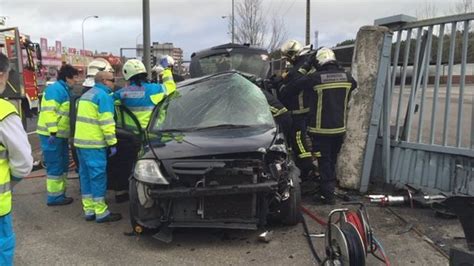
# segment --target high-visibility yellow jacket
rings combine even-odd
[[[115,134],[114,105],[113,99],[110,88],[101,83],[96,83],[94,87],[89,90],[79,99],[79,103],[77,109],[77,114],[75,126],[74,143],[74,147],[85,148],[103,148],[109,146],[115,145],[117,141]]]
[[[132,82],[130,85],[119,90],[114,93],[115,101],[128,108],[135,116],[139,122],[142,129],[145,129],[148,125],[152,112],[156,105],[162,101],[165,96],[165,92],[163,86],[159,84],[144,82],[139,86]],[[133,129],[136,127],[134,122],[129,116],[125,116],[125,124]]]
[[[11,179],[10,170],[8,162],[8,154],[6,149],[1,142],[0,145],[0,217],[10,213],[12,204],[12,197],[11,193],[10,184]],[[8,116],[14,113],[18,114],[17,111],[13,105],[5,100],[0,99],[0,122]]]
[[[55,132],[57,137],[67,138],[70,137],[69,114],[70,100],[70,93],[68,85],[65,81],[59,80],[46,88],[43,94],[43,99],[42,97],[40,112],[37,125],[37,133],[41,135],[48,136]]]
[[[165,68],[162,73],[162,77],[163,85],[165,86],[166,90],[166,95],[170,95],[172,93],[176,90],[176,83],[174,82],[173,75],[171,69],[172,68]]]

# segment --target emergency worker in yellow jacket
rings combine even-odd
[[[160,65],[162,66],[163,70],[161,74],[161,79],[163,84],[166,89],[166,95],[170,95],[172,93],[176,90],[176,84],[174,80],[173,75],[174,59],[170,56],[165,56],[162,60],[161,58]]]
[[[68,139],[70,136],[69,112],[70,104],[70,99],[72,86],[76,84],[78,77],[78,70],[67,64],[62,66],[58,73],[58,81],[46,88],[43,94],[37,128],[37,134],[39,135],[41,147],[46,167],[47,177],[46,185],[47,187],[47,206],[67,205],[73,202],[72,197],[66,197],[67,177],[69,161],[69,152]]]
[[[110,158],[117,153],[117,141],[115,133],[114,106],[113,98],[111,94],[114,87],[114,78],[111,72],[101,71],[96,74],[94,87],[81,96],[78,103],[74,139],[74,145],[77,149],[77,154],[79,161],[79,171],[83,209],[87,221],[95,221],[99,223],[117,221],[121,219],[120,213],[111,213],[108,209],[105,199],[107,186],[107,177],[106,173],[107,161],[107,153]]]
[[[114,95],[115,101],[129,109],[135,116],[138,120],[142,129],[145,129],[148,125],[153,109],[158,103],[162,101],[166,94],[165,90],[161,84],[151,83],[147,80],[147,72],[143,63],[136,59],[131,59],[126,62],[123,67],[122,70],[124,78],[129,82],[129,85],[115,92]],[[131,118],[125,115],[125,123],[130,127],[135,128],[135,124]]]
[[[31,148],[26,133],[23,128],[21,120],[15,107],[10,103],[4,99],[0,99],[0,229],[0,265],[13,265],[14,252],[15,246],[15,235],[13,229],[11,210],[12,208],[12,194],[11,190],[15,182],[18,182],[23,177],[29,174],[33,165],[33,159],[31,155]],[[9,63],[8,59],[4,54],[0,53],[0,97],[5,89],[9,74]]]

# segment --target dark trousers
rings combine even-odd
[[[306,137],[308,118],[307,114],[298,114],[296,115],[292,115],[292,121],[293,119],[292,127],[290,133],[290,140],[289,142],[291,146],[295,156],[295,161],[296,165],[301,171],[301,176],[303,179],[306,178],[309,173],[313,168],[313,162],[311,152],[308,146],[306,141]]]
[[[336,184],[335,165],[336,167],[337,156],[340,151],[343,141],[344,135],[327,136],[321,135],[311,135],[312,142],[318,144],[317,146],[321,155],[318,159],[318,162],[321,179],[320,189],[321,193],[324,197],[333,197],[335,189]]]

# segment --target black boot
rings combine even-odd
[[[64,199],[62,201],[47,203],[48,206],[59,206],[71,204],[73,202],[73,198],[71,197],[64,197]]]
[[[101,219],[96,219],[97,224],[98,223],[113,222],[121,220],[122,217],[120,213],[111,213],[105,217]]]
[[[125,202],[129,200],[129,195],[128,193],[125,193],[121,194],[116,194],[115,197],[115,202],[117,203],[121,203]]]

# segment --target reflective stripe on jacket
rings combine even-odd
[[[0,145],[0,217],[10,213],[12,204],[12,198],[10,186],[10,170],[8,160],[8,152],[1,142]],[[14,106],[10,103],[5,100],[0,99],[0,121],[1,121],[11,114],[18,114],[18,113]]]
[[[283,114],[288,112],[287,108],[275,97],[269,92],[265,90],[261,90],[263,93],[269,105],[269,107],[273,117],[275,118]]]
[[[110,94],[111,90],[105,85],[97,82],[94,87],[86,92],[79,100],[75,127],[74,142],[74,147],[85,148],[103,148],[109,146],[115,145],[117,141],[115,134],[114,105],[113,98]]]
[[[162,82],[166,89],[166,95],[170,95],[172,93],[176,90],[176,83],[175,83],[171,69],[172,68],[167,68],[163,70],[162,75]]]
[[[155,106],[162,101],[165,96],[165,94],[163,86],[159,84],[145,82],[138,86],[133,83],[128,86],[121,89],[114,93],[114,98],[131,111],[135,115],[139,122],[142,129],[145,129],[148,125],[152,112]],[[135,127],[135,123],[131,119],[129,116],[125,116],[125,122],[128,126]]]
[[[310,113],[310,123],[308,129],[309,133],[325,135],[338,135],[346,133],[346,115],[347,107],[351,91],[356,88],[357,84],[351,75],[338,66],[333,64],[322,66],[322,69],[310,76],[311,82],[313,86],[314,94],[313,98],[315,102]]]
[[[37,133],[43,135],[48,136],[52,133],[57,133],[57,137],[68,138],[70,134],[69,118],[70,96],[69,87],[65,81],[59,80],[47,87],[44,91],[37,125]]]

